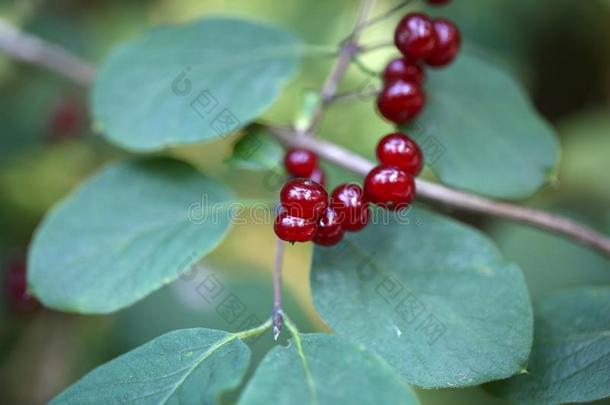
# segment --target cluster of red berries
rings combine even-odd
[[[292,242],[314,241],[314,243],[327,246],[336,244],[341,240],[345,231],[357,231],[365,227],[369,220],[369,211],[368,206],[364,199],[363,190],[357,184],[343,184],[335,188],[331,194],[330,198],[323,185],[324,172],[318,165],[318,158],[316,154],[306,149],[295,148],[287,151],[284,162],[286,170],[294,177],[283,186],[280,193],[280,211],[275,221],[274,230],[280,239]],[[323,181],[317,181],[320,177]]]
[[[364,189],[356,184],[342,184],[336,187],[329,196],[323,185],[312,179],[314,173],[321,170],[318,166],[318,159],[315,153],[305,149],[297,148],[288,150],[284,163],[287,171],[296,178],[289,180],[282,188],[280,194],[280,211],[275,220],[274,229],[277,236],[284,241],[301,242],[312,241],[317,244],[327,246],[334,245],[342,239],[344,232],[355,232],[361,230],[368,224],[370,216],[369,202],[393,210],[401,209],[413,201],[415,194],[415,186],[414,177],[421,171],[423,164],[423,155],[417,144],[406,135],[399,133],[392,133],[381,139],[376,150],[380,165],[373,168],[365,178]]]
[[[394,36],[394,43],[403,56],[389,62],[383,73],[384,86],[377,99],[377,106],[380,114],[390,121],[399,124],[405,124],[417,116],[424,107],[426,97],[422,87],[424,78],[422,63],[432,67],[442,67],[452,62],[460,49],[461,37],[458,29],[451,21],[441,18],[433,20],[423,13],[410,13],[401,19],[396,28]],[[445,4],[446,0],[428,1],[434,4]]]
[[[361,230],[368,224],[370,216],[369,204],[375,204],[391,210],[397,210],[409,205],[415,197],[415,178],[423,167],[423,153],[415,141],[401,133],[392,133],[382,138],[377,145],[376,154],[380,164],[372,169],[365,178],[363,188],[356,184],[341,184],[332,191],[330,198],[324,187],[324,171],[319,167],[318,156],[308,149],[296,148],[287,151],[284,162],[287,172],[294,177],[285,184],[280,193],[280,210],[274,224],[274,231],[280,239],[291,242],[301,242],[312,241],[317,244],[328,246],[338,243],[346,231],[353,232]],[[404,56],[389,63],[383,72],[384,86],[377,100],[379,112],[388,119],[398,124],[403,124],[414,118],[423,108],[425,96],[421,86],[424,79],[424,72],[420,62],[436,67],[443,66],[453,61],[460,47],[460,33],[452,23],[444,19],[430,20],[426,15],[419,13],[409,13],[399,23],[395,32],[395,44]],[[445,4],[450,0],[428,0],[433,4]]]

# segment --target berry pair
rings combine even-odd
[[[396,46],[404,56],[391,61],[386,67],[383,73],[384,86],[377,99],[377,106],[380,114],[390,121],[400,125],[408,122],[417,116],[424,107],[426,99],[423,89],[424,71],[420,64],[423,60],[429,66],[438,67],[446,65],[454,59],[460,47],[461,39],[459,31],[456,26],[446,19],[437,19],[433,21],[423,13],[409,13],[398,24],[395,31],[394,40]]]
[[[328,195],[323,186],[316,182],[305,178],[297,178],[288,181],[282,188],[280,194],[280,211],[275,219],[274,230],[277,235],[280,239],[292,242],[304,242],[312,240],[315,234],[317,219],[326,211],[327,205]]]
[[[367,174],[364,184],[364,191],[367,201],[380,205],[388,209],[395,210],[403,208],[412,202],[415,196],[415,184],[414,177],[420,173],[423,165],[423,155],[418,145],[406,135],[399,133],[393,133],[383,137],[377,145],[376,154],[380,164],[374,168]]]
[[[314,243],[327,246],[336,244],[341,240],[345,231],[356,231],[361,229],[368,223],[369,215],[368,207],[364,201],[362,189],[358,185],[348,184],[340,185],[334,190],[330,199],[324,187],[318,183],[308,179],[298,178],[289,181],[284,185],[280,193],[281,210],[274,223],[274,231],[280,239],[292,242],[314,241]]]
[[[461,43],[461,39],[459,31],[455,25],[448,20],[440,18],[432,20],[426,15],[422,13],[409,13],[398,24],[395,31],[394,40],[395,45],[405,57],[414,60],[422,60],[427,64],[431,66],[437,67],[446,65],[452,61],[457,54]]]

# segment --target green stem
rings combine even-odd
[[[237,332],[233,334],[234,337],[242,340],[258,336],[264,333],[270,329],[272,325],[272,320],[268,319],[266,322],[254,328],[245,331]]]
[[[356,56],[356,57],[353,58],[353,61],[356,67],[357,67],[364,73],[370,76],[375,78],[379,78],[380,77],[380,73],[379,72],[372,69],[371,69],[364,64],[360,58]]]
[[[378,43],[365,45],[361,45],[358,53],[361,54],[387,48],[391,48],[395,47],[394,43],[390,41],[386,41]]]
[[[369,27],[390,17],[396,13],[400,11],[409,4],[413,0],[404,0],[395,6],[379,15],[376,16],[359,24],[358,29],[361,30]]]

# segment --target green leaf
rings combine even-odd
[[[238,335],[216,330],[199,328],[178,330],[161,336],[97,368],[86,375],[53,400],[50,404],[121,404],[126,403],[149,404],[209,404],[218,403],[221,394],[239,385],[247,369],[250,359],[250,352],[247,346],[238,339]]]
[[[413,392],[388,365],[376,356],[360,347],[346,341],[336,336],[325,334],[304,334],[292,339],[292,344],[287,347],[278,346],[269,352],[257,369],[255,374],[246,387],[239,401],[239,405],[269,404],[305,404],[332,405],[340,403],[359,404],[417,404],[418,402]]]
[[[64,311],[84,313],[107,313],[126,307],[175,279],[193,263],[216,247],[227,233],[231,219],[230,204],[234,198],[226,187],[201,175],[189,165],[175,161],[156,159],[115,164],[107,167],[70,195],[48,213],[35,235],[29,258],[28,282],[35,295],[48,307]]]
[[[535,306],[535,340],[526,374],[490,385],[490,391],[519,403],[549,404],[593,401],[610,396],[610,386],[607,379],[610,374],[610,287],[592,287],[566,290],[556,293]]]
[[[111,141],[125,148],[136,151],[158,150],[170,145],[191,143],[214,139],[233,132],[261,114],[273,103],[281,87],[295,72],[301,45],[291,33],[256,22],[231,18],[214,17],[184,25],[160,28],[149,32],[115,50],[100,70],[93,91],[93,112],[97,128],[103,131]]]
[[[277,140],[273,137],[262,127],[256,126],[236,142],[233,148],[233,155],[226,161],[235,167],[244,169],[264,171],[281,167],[284,150]]]
[[[462,224],[420,208],[413,208],[407,214],[399,212],[392,218],[375,216],[373,221],[363,232],[348,234],[344,242],[332,248],[315,248],[311,280],[314,303],[323,318],[338,334],[351,337],[380,354],[411,383],[425,388],[469,386],[510,376],[522,370],[526,364],[532,341],[532,310],[523,277],[518,267],[504,260],[490,241],[480,233]]]
[[[498,198],[517,199],[529,196],[550,179],[558,159],[559,147],[552,128],[536,113],[526,95],[512,78],[499,69],[472,56],[461,55],[451,67],[435,71],[430,71],[426,86],[427,104],[417,121],[405,129],[421,144],[427,162],[443,182],[449,185]]]

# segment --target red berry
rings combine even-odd
[[[403,208],[413,201],[415,194],[415,183],[412,176],[397,168],[392,166],[382,166],[381,165],[372,169],[365,178],[364,189],[365,196],[367,200],[393,210]]]
[[[446,65],[453,61],[459,50],[461,45],[461,36],[458,28],[451,22],[445,19],[436,19],[433,23],[437,38],[436,46],[430,55],[425,58],[425,62],[429,65],[434,67],[438,67]]]
[[[394,166],[413,176],[417,176],[421,171],[423,164],[423,154],[417,143],[407,136],[401,133],[392,133],[382,138],[377,145],[376,152],[377,157],[380,163],[385,166]]]
[[[319,245],[329,246],[334,245],[342,239],[344,231],[338,214],[333,208],[328,207],[318,220],[315,235],[313,242]]]
[[[403,57],[404,58],[398,58],[393,60],[388,63],[383,73],[383,78],[386,83],[389,83],[396,80],[401,80],[421,84],[424,79],[424,71],[420,65]]]
[[[288,181],[282,188],[280,194],[280,201],[283,208],[290,215],[312,221],[314,221],[323,213],[327,206],[328,195],[324,187],[318,183],[308,179],[301,178],[297,178]]]
[[[399,124],[403,124],[414,118],[422,109],[425,103],[425,96],[423,91],[419,85],[414,83],[401,80],[397,80],[386,84],[378,96],[377,101],[377,106],[380,114],[390,121]]]
[[[38,300],[27,292],[27,286],[26,265],[24,260],[20,260],[9,263],[6,275],[6,296],[9,306],[16,311],[24,312],[31,311],[39,307],[39,303]]]
[[[417,13],[410,13],[401,19],[396,28],[394,38],[394,43],[404,56],[414,59],[421,59],[427,57],[434,49],[436,41],[436,35],[431,20],[425,14]]]
[[[323,186],[327,185],[326,184],[325,179],[325,173],[323,169],[319,167],[316,167],[309,177],[309,179]]]
[[[294,242],[305,242],[310,241],[313,239],[316,229],[315,222],[289,215],[286,211],[282,211],[277,216],[274,223],[274,230],[278,238],[279,238],[285,241]]]
[[[86,114],[82,105],[71,99],[66,99],[60,101],[53,109],[50,118],[50,129],[51,127],[50,138],[51,141],[56,141],[78,137],[81,133],[85,125]]]
[[[344,230],[354,232],[362,229],[368,224],[370,213],[369,208],[364,198],[364,194],[362,188],[356,184],[341,184],[334,189],[332,193],[332,206],[339,215]]]
[[[296,177],[310,177],[314,171],[318,166],[318,159],[315,153],[309,150],[301,148],[291,148],[285,153],[284,163],[286,170],[292,175]]]
[[[427,0],[427,2],[433,5],[444,5],[450,2],[452,0]]]

